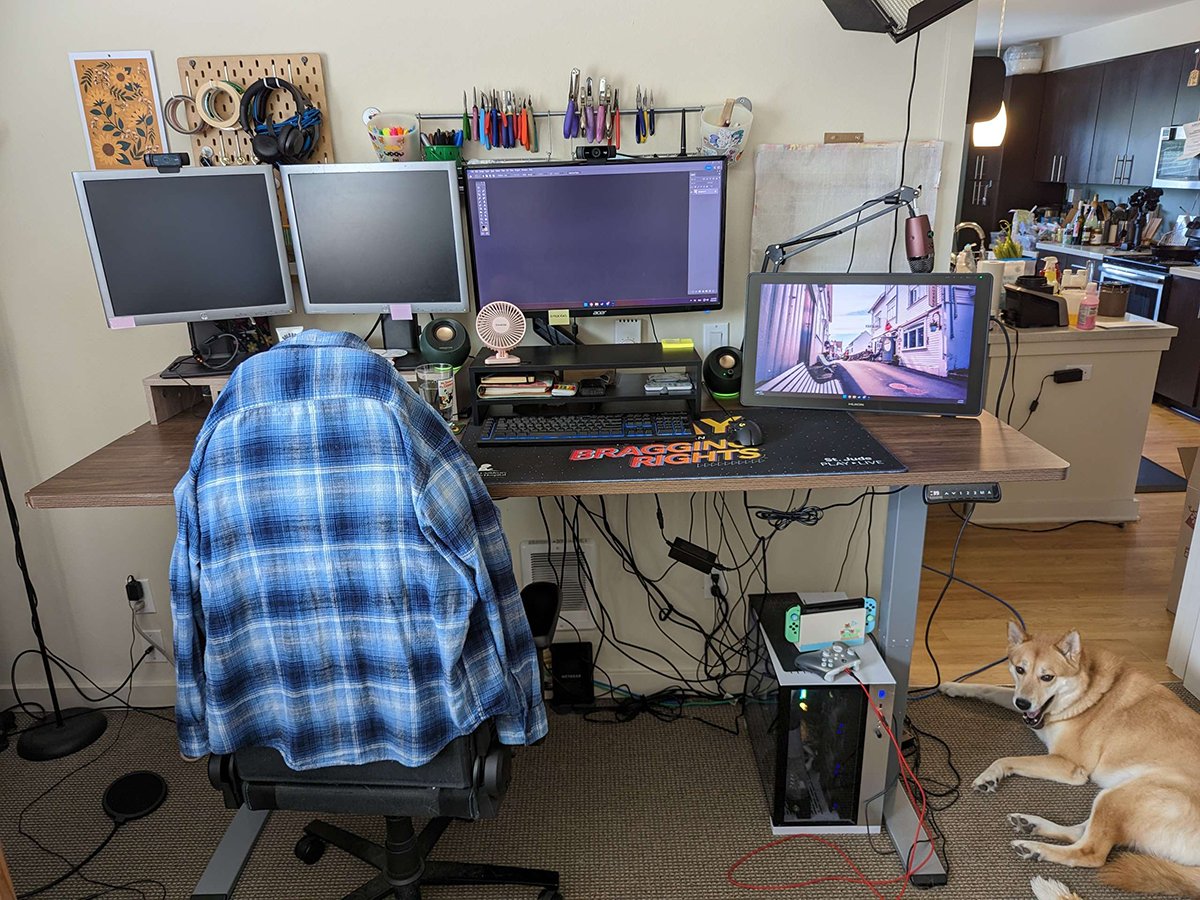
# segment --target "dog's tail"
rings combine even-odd
[[[1030,884],[1031,890],[1037,900],[1083,900],[1077,894],[1062,883],[1058,881],[1039,876],[1032,878]]]
[[[1191,867],[1154,857],[1126,852],[1101,869],[1100,878],[1105,883],[1131,892],[1154,893],[1193,898],[1200,898],[1200,867]]]

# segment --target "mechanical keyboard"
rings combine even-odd
[[[625,441],[690,439],[695,437],[690,414],[682,412],[657,412],[651,413],[601,414],[547,416],[488,417],[483,421],[477,443],[481,445],[537,445],[586,443],[595,441],[616,442]]]

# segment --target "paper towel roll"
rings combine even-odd
[[[999,315],[1001,300],[1003,293],[1003,284],[1005,280],[1006,260],[984,260],[979,262],[979,271],[992,275],[992,289],[990,307],[990,315],[995,316]]]

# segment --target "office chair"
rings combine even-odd
[[[287,767],[278,751],[267,748],[251,748],[208,758],[209,779],[230,809],[277,810],[384,816],[387,834],[383,846],[319,819],[308,823],[294,848],[295,856],[306,865],[316,865],[330,844],[381,870],[377,876],[346,896],[345,900],[373,900],[393,896],[401,900],[420,900],[422,885],[527,885],[541,889],[537,900],[563,900],[557,871],[428,859],[430,853],[453,819],[472,820],[495,818],[510,780],[512,748],[500,744],[490,723],[470,734],[453,740],[427,764],[412,768],[391,761],[355,766],[336,766],[296,772]],[[533,582],[520,592],[537,649],[542,652],[552,642],[561,603],[561,592],[555,583]],[[222,889],[198,887],[192,899],[229,898],[233,883],[227,878]],[[413,827],[414,816],[430,820],[418,834]]]

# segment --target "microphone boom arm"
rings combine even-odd
[[[855,208],[795,236],[786,241],[769,245],[765,249],[760,272],[767,273],[769,265],[772,272],[778,272],[785,262],[798,254],[890,213],[894,213],[902,206],[907,208],[910,216],[916,216],[914,204],[922,189],[903,185],[897,189],[879,197],[866,201]],[[829,232],[823,231],[851,217],[856,218],[853,223]],[[884,207],[864,217],[863,213],[880,203]]]

